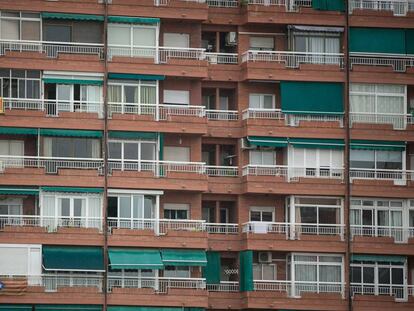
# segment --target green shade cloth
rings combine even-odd
[[[43,191],[50,192],[57,192],[76,193],[103,193],[104,189],[102,188],[92,188],[70,187],[41,187],[42,192]]]
[[[376,262],[384,262],[401,263],[405,263],[405,262],[407,258],[404,256],[384,255],[375,255],[357,254],[353,254],[351,257],[351,261],[355,262],[355,261]]]
[[[187,307],[183,308],[179,307],[150,307],[130,306],[108,306],[106,311],[202,311],[205,309],[201,308],[195,308]]]
[[[126,269],[163,269],[164,267],[161,258],[160,251],[151,249],[132,249],[110,248],[108,252],[110,263],[111,268],[115,270]]]
[[[39,194],[39,190],[37,189],[31,189],[27,188],[27,189],[19,187],[1,187],[0,190],[0,195],[37,195]]]
[[[161,162],[164,158],[164,153],[163,149],[164,143],[164,134],[162,133],[157,134],[159,135],[159,159]]]
[[[312,0],[312,8],[317,10],[336,11],[345,11],[345,5],[344,0]]]
[[[192,250],[170,249],[162,249],[161,252],[163,264],[166,266],[206,266],[207,264],[206,252],[202,250]]]
[[[282,112],[289,114],[331,114],[338,115],[343,114],[344,110],[343,105],[343,83],[312,82],[280,81],[281,103]]]
[[[221,278],[221,262],[220,253],[218,252],[212,251],[208,251],[206,254],[207,260],[207,264],[203,269],[203,275],[206,280],[207,284],[220,284]]]
[[[101,131],[78,130],[67,129],[40,129],[40,135],[43,136],[52,136],[73,137],[78,137],[97,138],[102,138],[103,136],[103,132]]]
[[[45,270],[72,271],[104,271],[103,252],[102,248],[98,247],[86,247],[64,246],[43,246],[42,250],[43,256],[43,265]]]
[[[5,135],[36,135],[38,134],[38,130],[34,128],[27,128],[9,127],[0,127],[0,134]]]
[[[155,140],[158,138],[158,134],[153,132],[141,132],[123,131],[109,131],[108,136],[109,138],[122,139],[142,139]]]
[[[356,150],[375,150],[396,151],[404,151],[406,147],[406,146],[405,142],[391,141],[382,141],[362,140],[351,140],[350,144],[350,148]]]
[[[109,73],[108,75],[108,79],[112,79],[131,80],[142,80],[149,81],[160,80],[164,80],[165,78],[165,76],[161,75],[153,75],[137,74],[133,74],[113,73]]]
[[[156,24],[160,22],[160,19],[158,18],[139,17],[119,16],[109,16],[108,18],[108,22],[117,23],[125,23],[144,24]]]
[[[99,86],[103,85],[103,80],[91,80],[73,79],[53,78],[43,78],[44,83],[47,84],[72,84],[91,85],[99,85]]]
[[[405,31],[406,41],[406,53],[409,54],[414,54],[414,29],[408,29]]]
[[[11,311],[32,311],[32,307],[31,305],[27,305],[9,304],[1,304],[0,306],[0,310]]]
[[[289,142],[292,146],[299,148],[308,148],[329,149],[343,149],[345,144],[344,140],[336,139],[321,139],[299,138],[291,138],[290,137]]]
[[[78,14],[60,13],[46,12],[42,12],[40,16],[44,19],[60,19],[71,20],[92,21],[104,21],[104,16],[97,15],[83,14]]]
[[[383,53],[398,54],[406,54],[406,34],[404,29],[378,28],[361,28],[351,27],[349,35],[349,48],[351,52]]]
[[[253,291],[254,289],[253,278],[253,252],[252,250],[249,250],[245,251],[241,251],[239,254],[240,268],[239,273],[240,287],[240,291]]]
[[[286,147],[288,146],[288,142],[287,138],[273,137],[250,136],[249,136],[248,135],[247,140],[249,144],[254,146],[269,147]]]

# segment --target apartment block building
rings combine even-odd
[[[0,311],[196,311],[213,310],[406,311],[414,309],[414,0],[0,0]]]

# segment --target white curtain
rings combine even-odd
[[[56,213],[55,196],[49,195],[42,195],[42,196],[41,200],[42,204],[40,207],[40,214],[42,218],[42,224],[50,230],[52,230],[56,229],[57,223],[54,218],[58,215]]]
[[[121,103],[122,101],[122,86],[120,85],[108,85],[108,102],[113,103]]]
[[[101,202],[102,202],[101,198],[92,196],[88,198],[88,217],[93,219],[90,222],[88,218],[89,227],[95,227],[100,229],[102,224],[100,220],[96,220],[101,218],[102,206]]]
[[[295,281],[316,282],[317,280],[317,266],[313,264],[295,264]]]
[[[100,158],[100,141],[96,139],[92,139],[91,142],[92,155],[90,156],[93,158]]]
[[[361,225],[362,223],[361,214],[361,210],[357,209],[351,209],[350,212],[350,224],[353,225]]]
[[[140,88],[141,94],[140,103],[143,104],[151,104],[155,105],[156,103],[156,87],[150,86],[141,86],[141,90]]]
[[[319,281],[322,282],[341,282],[341,268],[340,266],[336,266],[320,265],[319,268]]]
[[[43,155],[46,157],[52,157],[53,138],[51,137],[43,137]]]
[[[327,37],[329,38],[325,38],[325,52],[328,53],[339,53],[340,51],[340,40],[338,37],[332,38],[334,37]]]

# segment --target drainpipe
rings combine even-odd
[[[351,187],[349,174],[350,172],[350,137],[349,114],[349,88],[350,78],[349,55],[349,0],[345,0],[345,18],[344,41],[344,64],[345,72],[344,95],[344,117],[345,137],[344,160],[344,177],[345,187],[344,210],[345,232],[346,250],[344,268],[349,270],[345,272],[345,293],[348,305],[348,310],[351,311],[353,310],[352,298],[350,282],[351,278],[350,260],[351,256],[351,243],[350,210]]]
[[[107,56],[108,48],[107,38],[108,18],[108,2],[111,0],[104,0],[104,27],[103,36],[104,46],[103,50],[104,64],[104,73],[103,96],[104,130],[102,152],[103,152],[104,166],[103,170],[104,178],[104,185],[103,208],[103,223],[104,245],[103,252],[104,250],[104,268],[105,270],[103,280],[103,288],[104,298],[103,311],[107,310],[108,291],[107,287],[108,281],[108,236],[107,215],[108,181],[108,98],[107,94],[108,76],[108,60]]]

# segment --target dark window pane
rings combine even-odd
[[[404,280],[403,269],[399,268],[392,268],[392,284],[403,284],[404,282]]]
[[[71,27],[66,25],[44,25],[44,41],[63,42],[71,42]]]
[[[316,207],[308,206],[301,206],[300,209],[301,223],[317,223],[317,212]]]
[[[339,223],[339,209],[333,208],[319,208],[319,223],[324,224],[335,224]]]
[[[267,222],[272,222],[273,220],[273,213],[271,212],[262,212],[262,221]]]
[[[124,143],[124,159],[137,160],[138,160],[138,144],[136,143]]]
[[[256,211],[251,211],[250,214],[250,221],[261,221],[261,213]]]
[[[118,198],[116,197],[108,197],[108,217],[118,217],[117,209],[118,207]]]
[[[351,282],[356,283],[360,283],[362,282],[361,275],[361,268],[359,267],[351,267]]]
[[[372,284],[374,283],[374,268],[372,267],[364,267],[363,270],[363,283]]]
[[[379,284],[390,284],[390,269],[388,268],[378,268],[378,276]]]

